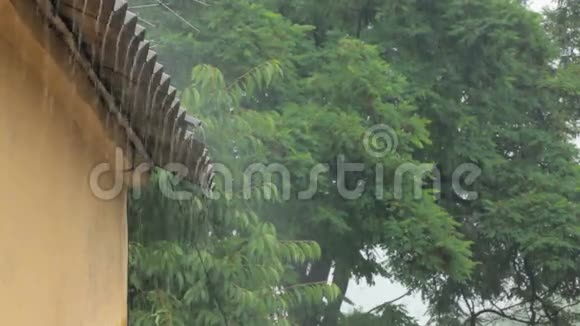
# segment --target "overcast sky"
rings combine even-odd
[[[550,0],[531,0],[530,2],[529,0],[530,6],[533,10],[540,11],[545,7],[551,5],[551,3],[554,1]]]
[[[351,280],[347,293],[347,297],[355,303],[358,309],[363,311],[367,311],[385,302],[403,295],[407,290],[398,284],[395,284],[384,278],[377,278],[375,286],[369,286],[363,281],[360,285]],[[409,296],[398,302],[407,306],[409,313],[424,323],[426,320],[425,316],[426,308],[419,296]],[[530,7],[534,10],[539,11],[551,4],[553,0],[529,0]],[[350,311],[354,308],[347,304],[343,304],[343,311]]]

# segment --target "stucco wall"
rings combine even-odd
[[[91,106],[97,101],[88,101],[86,96],[89,86],[79,73],[76,81],[71,81],[56,63],[59,59],[48,55],[32,32],[17,15],[8,1],[0,0],[0,325],[23,326],[118,326],[126,324],[127,238],[124,194],[111,201],[103,201],[95,197],[89,188],[89,173],[96,164],[112,159],[113,147]]]

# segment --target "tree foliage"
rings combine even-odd
[[[199,190],[180,182],[178,176],[158,170],[146,190],[136,190],[130,209],[131,240],[130,253],[130,324],[138,325],[292,325],[292,319],[287,312],[297,305],[318,306],[322,301],[333,302],[341,292],[338,288],[325,282],[288,285],[284,280],[290,265],[301,264],[318,259],[321,254],[320,247],[314,241],[280,241],[273,225],[260,219],[251,207],[257,207],[263,199],[262,189],[257,189],[252,203],[231,192],[224,184],[220,184],[209,202]],[[183,100],[193,109],[203,107],[206,111],[204,116],[209,136],[226,125],[231,132],[240,126],[247,127],[241,119],[232,118],[229,107],[239,101],[239,94],[269,83],[280,70],[275,63],[266,63],[232,85],[226,85],[220,71],[210,66],[200,66],[193,69],[194,81]],[[241,172],[232,161],[228,170],[237,175]],[[217,130],[210,130],[213,122]]]
[[[359,1],[215,0],[205,5],[197,1],[166,0],[179,17],[161,7],[143,7],[140,13],[150,23],[155,44],[183,91],[183,101],[192,114],[204,121],[204,138],[211,149],[218,168],[219,199],[210,200],[200,195],[182,203],[164,199],[154,187],[132,205],[132,320],[148,323],[222,324],[228,315],[232,324],[367,325],[416,325],[398,305],[387,305],[377,314],[340,315],[340,306],[351,278],[389,277],[420,293],[429,304],[434,325],[477,324],[495,318],[518,321],[534,325],[569,325],[577,318],[572,308],[580,299],[580,239],[578,151],[571,141],[578,133],[580,83],[578,77],[578,0],[563,1],[543,18],[515,0],[423,0]],[[390,143],[370,143],[389,150],[377,156],[363,142],[375,126],[387,127]],[[246,178],[247,168],[257,163],[285,168],[272,178]],[[456,178],[456,172],[465,163],[481,171],[474,183]],[[306,199],[301,194],[312,186],[312,168],[325,167],[316,180],[317,191]],[[345,161],[360,163],[364,168],[357,173],[339,174]],[[401,167],[413,167],[412,173],[396,183]],[[351,198],[345,198],[344,191],[364,187]],[[459,184],[477,195],[456,191]],[[324,285],[331,276],[335,286]],[[190,21],[198,31],[180,20]]]

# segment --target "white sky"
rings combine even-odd
[[[530,0],[530,8],[531,8],[536,11],[542,11],[543,8],[550,6],[555,2],[551,0]]]
[[[532,9],[536,11],[540,11],[544,8],[551,5],[554,2],[551,0],[531,0],[530,2],[529,0],[529,5]]]
[[[363,311],[367,311],[387,301],[391,300],[400,296],[408,291],[399,284],[394,283],[387,279],[383,278],[377,278],[375,286],[369,286],[364,281],[360,284],[358,284],[352,279],[347,292],[347,297],[355,303],[358,309]],[[425,317],[426,307],[418,295],[406,297],[397,303],[406,305],[409,313],[423,323],[428,319]],[[530,0],[529,4],[532,9],[536,11],[540,11],[551,4],[553,0]],[[347,304],[343,304],[342,311],[352,311],[353,307]]]

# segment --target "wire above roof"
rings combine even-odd
[[[139,25],[137,15],[129,11],[126,0],[10,0],[33,2],[57,32],[61,33],[63,38],[69,38],[69,49],[76,54],[75,59],[81,63],[102,95],[109,112],[125,130],[134,147],[143,160],[160,167],[164,167],[171,163],[182,163],[188,170],[186,179],[207,189],[213,188],[213,169],[205,146],[201,138],[201,121],[189,116],[181,105],[176,89],[171,86],[170,76],[164,72],[164,67],[158,62],[156,53],[150,49],[150,42],[145,39],[145,29]]]

